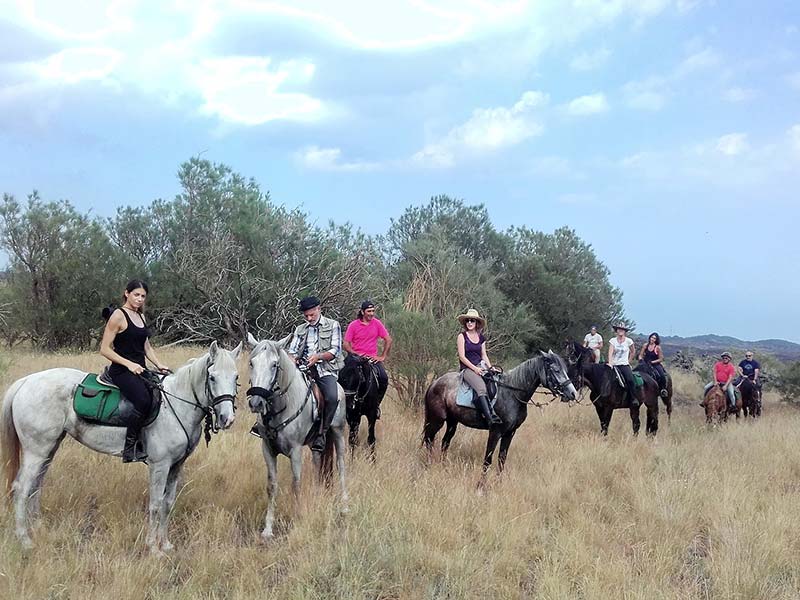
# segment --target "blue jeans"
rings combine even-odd
[[[730,405],[735,408],[736,404],[735,393],[734,385],[730,384],[725,388],[725,390],[729,400]],[[704,391],[704,396],[713,386],[718,384],[714,383],[710,383],[705,386]]]

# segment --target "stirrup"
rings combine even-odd
[[[660,396],[663,398],[667,398],[668,396],[669,395],[667,390],[665,389],[661,389],[660,392]]]
[[[258,422],[256,422],[251,428],[249,431],[249,434],[259,438],[260,439],[264,439],[264,438],[260,431]]]

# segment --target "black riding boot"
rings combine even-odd
[[[482,414],[486,422],[490,427],[493,425],[501,424],[502,420],[494,411],[486,395],[479,395],[475,402],[479,410]]]
[[[326,442],[326,436],[338,407],[338,400],[335,402],[324,402],[324,407],[320,430],[311,447],[312,452],[322,452],[325,450]]]
[[[125,444],[122,456],[123,463],[138,462],[143,462],[147,459],[147,455],[143,441],[139,439],[142,425],[138,424],[133,426],[128,426],[126,433]]]

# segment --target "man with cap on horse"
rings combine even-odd
[[[351,360],[353,368],[362,368],[358,362],[358,357],[367,358],[369,362],[363,366],[368,377],[373,368],[378,385],[377,396],[377,402],[379,406],[388,388],[388,377],[383,363],[388,356],[392,343],[392,339],[382,322],[375,316],[376,308],[375,303],[370,300],[364,300],[361,305],[357,318],[348,325],[344,338],[343,348],[349,354],[344,363],[349,365]],[[383,340],[382,351],[378,353],[378,339]],[[378,419],[380,414],[380,409],[378,409]]]
[[[714,376],[714,380],[705,386],[703,396],[715,385],[722,386],[727,395],[729,401],[732,408],[736,408],[735,388],[733,382],[736,372],[735,368],[731,362],[731,354],[725,350],[720,356],[721,360],[716,362],[713,369]]]
[[[288,351],[296,363],[306,365],[312,377],[316,382],[323,397],[323,402],[320,431],[310,446],[313,452],[324,452],[326,436],[338,406],[338,388],[337,377],[343,363],[341,327],[338,321],[321,315],[320,299],[314,296],[309,296],[302,299],[299,304],[299,310],[303,315],[305,321],[295,329]]]

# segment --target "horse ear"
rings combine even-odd
[[[238,358],[243,348],[244,344],[243,340],[231,351],[233,355],[234,360]]]
[[[290,334],[285,337],[277,341],[276,343],[280,348],[287,349],[289,346],[293,337],[293,334]]]
[[[540,350],[539,352],[541,356],[545,357],[549,356],[545,352]]]
[[[247,332],[247,341],[248,345],[251,349],[255,347],[258,343],[258,340],[253,336],[251,332]]]
[[[216,340],[214,340],[211,344],[209,350],[209,356],[212,362],[214,361],[218,352],[218,344]]]
[[[549,349],[547,354],[549,355],[553,355],[554,354],[552,350],[553,349]]]

